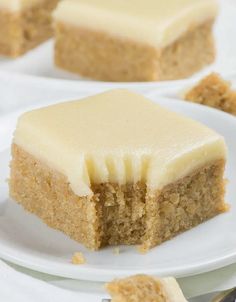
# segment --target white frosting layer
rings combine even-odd
[[[54,14],[56,20],[77,26],[91,29],[97,31],[102,31],[114,35],[129,39],[136,40],[158,47],[164,47],[171,43],[190,28],[198,25],[206,21],[214,18],[217,14],[218,8],[216,0],[146,0],[146,1],[132,0],[62,0],[59,4]]]
[[[180,287],[175,278],[171,277],[167,277],[159,280],[163,287],[167,297],[168,297],[168,302],[187,302]]]
[[[0,9],[5,9],[14,12],[16,12],[31,6],[37,3],[39,3],[43,1],[41,0],[0,0]]]
[[[187,175],[193,170],[209,162],[226,156],[226,150],[223,138],[212,130],[194,121],[167,110],[139,95],[125,90],[114,90],[79,101],[75,101],[58,104],[26,113],[20,117],[13,141],[25,150],[51,167],[62,173],[67,177],[73,191],[80,196],[91,195],[90,183],[114,182],[121,184],[140,181],[146,182],[149,188],[153,190],[160,188]]]

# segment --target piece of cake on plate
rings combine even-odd
[[[222,78],[219,74],[215,73],[211,73],[185,92],[183,98],[188,101],[212,107],[231,114],[236,115],[236,91],[231,88],[231,84]]]
[[[23,54],[38,45],[52,36],[53,32],[51,24],[51,13],[55,8],[59,0],[0,0],[0,55],[15,57]]]
[[[128,245],[139,244],[148,249],[225,211],[227,207],[224,201],[224,181],[223,177],[226,158],[226,150],[224,140],[220,135],[197,122],[163,108],[140,95],[121,89],[102,93],[83,100],[66,102],[31,111],[22,115],[19,119],[13,140],[10,185],[10,195],[26,209],[42,218],[48,225],[64,232],[72,238],[95,250],[107,245],[127,244]]]
[[[112,298],[111,302],[168,302],[187,302],[184,296],[180,287],[175,279],[171,277],[163,278],[158,278],[146,275],[135,275],[127,278],[115,280],[107,284],[106,285],[106,289]]]
[[[178,79],[188,77],[208,64],[212,63],[215,57],[214,39],[212,33],[212,27],[218,11],[216,0],[148,0],[144,1],[134,0],[130,1],[124,0],[62,0],[58,6],[54,14],[56,26],[55,61],[56,65],[66,70],[96,79],[110,81],[154,81]]]

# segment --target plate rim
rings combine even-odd
[[[204,262],[200,265],[188,266],[183,269],[178,268],[178,266],[170,270],[164,269],[158,271],[154,269],[132,269],[132,272],[128,269],[116,269],[115,274],[113,269],[92,268],[88,266],[85,267],[81,266],[70,266],[71,270],[65,269],[70,264],[62,264],[59,269],[56,264],[53,264],[49,261],[43,261],[44,265],[37,264],[38,257],[32,257],[30,261],[24,261],[23,258],[21,259],[14,255],[10,255],[6,249],[6,253],[2,253],[2,246],[0,243],[0,257],[4,260],[31,270],[43,273],[60,277],[69,278],[80,280],[96,282],[107,282],[117,277],[127,277],[131,275],[138,274],[146,274],[154,276],[164,277],[173,276],[176,278],[182,278],[194,276],[199,274],[211,272],[235,263],[236,259],[236,251],[224,256],[220,257],[216,260],[209,261],[206,263]]]

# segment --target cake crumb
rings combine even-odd
[[[147,254],[150,249],[151,248],[146,245],[142,244],[142,245],[137,246],[137,250],[139,253],[145,255],[143,254]]]
[[[212,107],[231,114],[236,115],[236,92],[231,87],[231,83],[223,79],[218,73],[212,73],[207,76],[203,78],[200,82],[190,89],[184,94],[183,98],[188,101]]]
[[[85,264],[86,262],[86,260],[82,252],[77,252],[73,255],[72,259],[72,263],[76,265]]]
[[[119,247],[115,247],[115,249],[114,247],[112,251],[114,255],[119,255],[120,253],[120,248]]]

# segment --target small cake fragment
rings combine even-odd
[[[86,262],[86,260],[82,252],[77,252],[73,255],[72,259],[72,263],[76,265],[78,265],[85,264]]]
[[[141,255],[145,255],[149,250],[149,247],[147,245],[143,244],[144,245],[138,245],[137,248],[138,253],[143,254]]]
[[[17,57],[21,55],[45,41],[53,35],[52,20],[51,15],[59,0],[0,0],[0,55],[12,57]]]
[[[62,231],[75,240],[94,250],[110,245],[140,245],[147,250],[226,211],[228,208],[224,200],[225,187],[224,174],[227,153],[224,138],[214,131],[193,120],[166,109],[138,94],[121,89],[116,89],[80,100],[61,103],[27,112],[19,118],[12,145],[11,175],[9,183],[11,197],[29,211],[37,215],[51,227]]]
[[[157,81],[178,79],[187,77],[214,61],[215,53],[214,38],[212,32],[213,25],[218,12],[217,0],[148,0],[144,1],[136,0],[131,1],[123,0],[116,1],[106,0],[61,0],[54,14],[55,24],[55,64],[59,67],[86,77],[107,81]]]
[[[224,111],[231,114],[236,115],[236,91],[232,90],[230,82],[225,81],[220,75],[215,73],[211,73],[211,74],[204,78],[197,84],[185,93],[184,99],[188,101],[205,105]]]
[[[142,302],[146,301],[151,302],[187,302],[176,280],[172,277],[161,279],[153,277],[146,275],[136,275],[134,276],[114,281],[106,284],[106,289],[112,298],[111,302]]]

